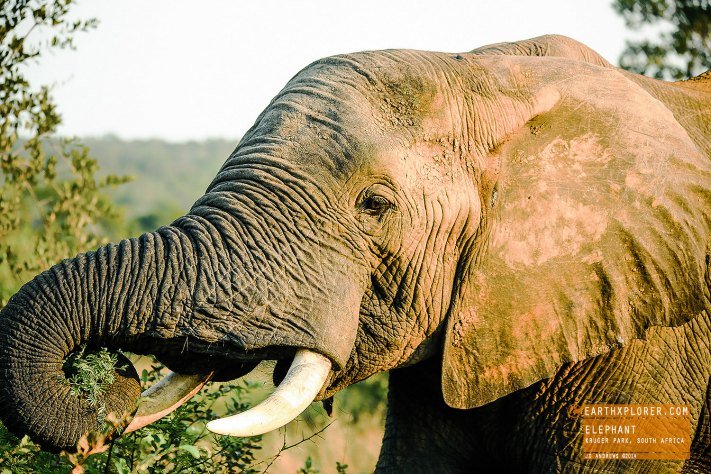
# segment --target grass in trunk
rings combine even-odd
[[[68,357],[63,368],[68,377],[71,393],[84,399],[93,408],[97,409],[97,424],[102,427],[106,417],[106,407],[102,395],[109,386],[114,383],[116,374],[116,365],[118,361],[116,354],[112,354],[105,347],[98,350],[87,351],[86,346],[82,346],[79,350]]]

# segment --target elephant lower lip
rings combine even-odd
[[[203,373],[207,371],[215,371],[215,376],[212,380],[223,381],[233,380],[247,374],[263,360],[292,360],[297,347],[281,346],[271,346],[254,349],[248,349],[229,343],[209,343],[191,338],[187,344],[183,337],[167,340],[159,340],[149,339],[122,345],[121,348],[136,354],[147,355],[152,354],[172,371],[185,375]]]
[[[223,366],[216,369],[212,380],[219,382],[224,382],[234,380],[242,377],[248,374],[259,364],[260,360],[255,360],[253,361],[242,361],[236,364],[231,364],[227,363]]]
[[[272,377],[275,385],[279,385],[287,373],[297,348],[282,346],[274,346],[247,352],[235,352],[229,351],[218,356],[213,354],[209,355],[207,360],[203,360],[198,366],[192,365],[187,369],[175,364],[166,363],[168,368],[182,374],[189,374],[202,373],[206,367],[214,371],[213,381],[220,382],[225,382],[238,379],[247,375],[263,361],[276,361]]]

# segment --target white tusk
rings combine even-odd
[[[287,374],[283,381],[269,397],[256,406],[244,412],[232,416],[211,421],[207,425],[208,430],[218,434],[245,437],[260,435],[276,429],[287,424],[295,418],[309,406],[321,389],[325,382],[331,368],[331,363],[329,359],[319,354],[306,349],[298,349]]]
[[[182,375],[171,372],[158,382],[143,392],[139,401],[139,408],[131,422],[123,432],[124,435],[152,423],[169,414],[195,395],[212,377],[214,372],[201,375]]]

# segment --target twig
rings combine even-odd
[[[290,445],[286,445],[286,432],[284,438],[284,442],[282,446],[276,454],[272,458],[265,468],[260,474],[266,474],[268,470],[274,463],[279,456],[285,451],[293,448],[307,441],[309,441],[316,437],[321,437],[319,436],[337,420],[334,420],[329,423],[319,430],[313,433],[307,437],[303,438],[299,441]],[[259,465],[265,461],[261,461],[250,466],[249,467],[250,469]]]
[[[134,460],[136,448],[136,432],[135,430],[132,434],[132,447],[130,461],[130,472],[133,472],[134,464]]]
[[[211,461],[215,459],[215,457],[222,455],[225,451],[225,449],[223,448],[221,449],[210,456],[197,463],[187,466],[191,469],[193,469],[204,464],[209,461]],[[174,472],[179,473],[183,471],[183,470],[182,466],[181,469]]]
[[[113,449],[115,441],[116,438],[113,438],[110,443],[110,448],[109,446],[108,454],[104,470],[104,474],[108,474],[109,472],[109,468],[112,456]]]
[[[335,422],[335,421],[336,420],[332,421],[327,425],[323,427],[323,428],[306,438],[302,438],[300,441],[285,447],[284,450],[287,450],[297,446],[303,443],[304,442],[309,441],[315,437],[320,437],[321,434],[329,427]]]

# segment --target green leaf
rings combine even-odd
[[[179,445],[179,449],[183,450],[191,454],[196,459],[200,457],[200,451],[198,447],[191,445],[184,445]]]
[[[132,471],[131,470],[125,458],[114,459],[114,465],[117,473],[120,474],[128,474]]]

